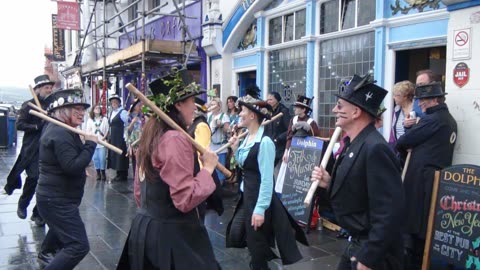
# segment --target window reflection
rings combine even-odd
[[[279,92],[282,97],[282,102],[292,110],[292,106],[296,99],[297,95],[304,95],[306,90],[305,79],[306,81],[306,45],[303,45],[290,48],[272,51],[269,52],[269,66],[268,91],[274,91]]]
[[[337,99],[335,95],[338,91],[339,82],[356,74],[365,74],[373,70],[374,60],[374,49],[375,39],[374,32],[367,33],[324,41],[320,43],[319,91],[318,108],[318,124],[323,137],[329,137],[335,128],[335,118],[332,111]]]

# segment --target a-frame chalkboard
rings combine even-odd
[[[292,217],[300,223],[306,225],[307,233],[310,227],[309,225],[312,217],[313,204],[309,207],[304,207],[304,199],[311,185],[311,176],[314,166],[319,166],[326,143],[321,139],[313,137],[293,137],[290,149],[281,198],[282,202]]]
[[[433,270],[453,269],[457,270],[464,269],[480,269],[480,167],[473,165],[455,165],[436,172],[432,195],[427,235],[426,239],[422,270],[430,269]]]

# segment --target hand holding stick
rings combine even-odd
[[[280,113],[276,115],[269,120],[263,121],[261,125],[263,126],[267,125],[273,121],[274,121],[283,116],[283,113]],[[231,143],[226,143],[214,152],[217,153],[217,154],[222,151],[226,149],[231,146]],[[248,130],[247,130],[237,136],[238,139],[240,139],[244,137],[248,134]]]
[[[333,151],[333,148],[339,137],[342,131],[341,127],[337,127],[334,132],[330,140],[327,148],[320,165],[325,169],[327,165],[330,157]],[[314,181],[311,185],[311,186],[308,192],[304,201],[304,203],[305,207],[306,207],[310,206],[313,196],[318,186],[318,181]]]
[[[29,110],[29,113],[51,123],[58,125],[67,129],[73,132],[82,136],[88,136],[89,134],[83,131],[70,126],[62,122],[48,116],[37,111],[33,110]],[[104,141],[98,139],[98,143],[115,152],[119,154],[122,154],[122,150]],[[31,103],[27,104],[36,110],[38,107]]]
[[[128,83],[125,87],[142,101],[144,105],[148,107],[157,115],[167,124],[171,127],[180,132],[184,134],[187,138],[202,155],[206,150],[206,149],[197,142],[184,130],[166,114],[159,108],[134,86],[132,84]],[[220,170],[227,178],[231,176],[231,172],[227,169],[221,164],[217,162],[216,168]]]

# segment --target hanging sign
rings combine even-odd
[[[468,28],[464,29],[454,30],[453,37],[453,60],[467,59],[471,59],[471,33],[470,28]]]
[[[57,29],[76,30],[80,30],[80,8],[78,3],[74,2],[57,1]]]
[[[469,79],[469,68],[467,64],[463,62],[459,62],[455,67],[453,71],[453,80],[456,85],[461,88],[462,87],[468,83]]]

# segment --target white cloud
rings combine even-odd
[[[51,27],[51,14],[56,12],[56,3],[50,0],[21,0],[19,1],[4,1],[0,10],[1,39],[0,54],[0,86],[7,86],[28,87],[29,83],[33,85],[33,78],[44,73],[44,67],[45,63],[44,50],[45,47],[51,47],[52,34]]]

